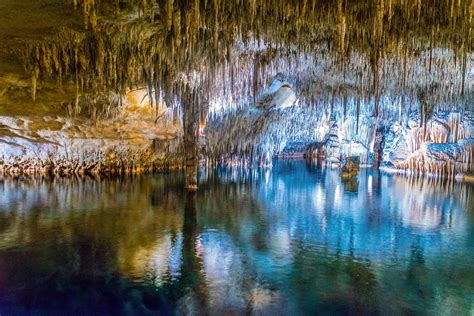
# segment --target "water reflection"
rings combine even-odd
[[[182,177],[176,174],[112,180],[0,180],[0,314],[51,313],[99,314],[211,313],[318,314],[322,312],[331,314],[428,313],[450,312],[465,314],[472,313],[474,304],[474,261],[471,255],[474,248],[474,189],[465,185],[412,178],[386,176],[363,169],[356,180],[342,181],[337,172],[298,162],[277,163],[273,170],[206,170],[199,193],[182,192]]]
[[[354,178],[342,179],[342,182],[344,186],[345,191],[350,192],[357,193],[359,185],[358,178]],[[367,192],[369,196],[370,195],[372,194],[372,178],[370,175],[368,178],[368,188]]]

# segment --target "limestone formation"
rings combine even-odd
[[[414,113],[406,125],[394,124],[386,137],[383,160],[383,165],[386,169],[394,168],[401,172],[414,172],[439,177],[445,176],[454,177],[458,173],[472,172],[473,168],[474,134],[474,125],[473,114],[468,111],[463,113],[442,111],[434,113],[433,118],[426,122],[424,126],[419,125],[419,113]]]
[[[353,157],[347,157],[344,162],[341,173],[342,178],[347,179],[353,178],[358,176],[359,171],[360,163],[359,157],[355,156],[351,156]]]
[[[471,0],[438,0],[434,1],[378,0],[363,1],[341,0],[254,0],[250,1],[204,0],[181,1],[167,0],[85,0],[63,1],[39,0],[34,4],[29,2],[5,6],[0,13],[0,21],[17,15],[19,23],[0,29],[0,67],[5,69],[0,77],[0,115],[17,119],[17,104],[28,104],[22,96],[26,94],[34,108],[26,112],[25,121],[36,115],[59,115],[61,119],[74,117],[89,119],[92,127],[128,114],[124,109],[129,91],[139,91],[143,104],[153,110],[153,124],[148,124],[130,137],[146,139],[146,149],[152,151],[168,145],[155,147],[154,128],[163,130],[168,126],[181,126],[179,131],[173,130],[177,143],[167,157],[187,155],[186,163],[193,180],[200,156],[209,163],[245,161],[269,165],[272,157],[297,151],[310,153],[337,166],[345,157],[357,155],[362,164],[371,164],[423,173],[451,175],[472,170],[472,151],[466,126],[471,126],[474,74],[471,70],[473,61],[472,20],[474,9]],[[25,157],[34,156],[35,147],[24,146]],[[456,114],[448,119],[438,118],[439,113]],[[2,141],[11,147],[9,135],[2,135]],[[25,18],[29,16],[35,17],[38,28]],[[7,151],[4,161],[18,157]],[[303,149],[308,144],[320,144],[310,150]],[[47,20],[40,17],[51,7]],[[58,151],[53,151],[57,159],[64,156]],[[133,128],[125,123],[123,129]]]

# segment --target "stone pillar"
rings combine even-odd
[[[186,99],[187,102],[183,103],[183,116],[184,138],[185,162],[185,188],[192,191],[197,190],[197,179],[199,164],[199,105],[196,99],[192,96]]]
[[[382,160],[383,150],[383,134],[384,132],[383,127],[377,127],[375,132],[374,147],[374,159],[372,165],[373,169],[378,169]]]

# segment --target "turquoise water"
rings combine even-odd
[[[235,314],[312,315],[316,314],[369,315],[386,314],[473,315],[474,308],[474,187],[462,184],[385,175],[363,169],[356,181],[342,181],[337,171],[323,169],[301,161],[277,162],[272,170],[219,169],[201,171],[200,189],[195,195],[182,191],[183,177],[179,174],[160,175],[110,180],[74,179],[0,179],[0,315],[78,315]]]

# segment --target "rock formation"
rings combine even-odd
[[[66,117],[58,115],[39,116],[34,114],[9,116],[0,116],[0,173],[14,175],[26,174],[85,175],[139,173],[156,169],[161,169],[177,167],[183,162],[175,154],[179,145],[180,126],[171,124],[161,125],[155,124],[155,111],[145,104],[141,104],[135,100],[136,93],[129,93],[124,103],[124,107],[116,117],[107,119],[93,120],[82,117]]]
[[[474,130],[474,117],[472,112],[466,110],[464,113],[447,111],[434,113],[432,118],[421,127],[418,113],[413,113],[406,124],[395,123],[390,129],[386,137],[383,160],[384,168],[388,170],[392,169],[396,172],[420,173],[440,177],[444,176],[453,177],[459,173],[473,172]]]
[[[103,139],[106,143],[99,151],[98,157],[118,147],[128,152],[125,165],[154,166],[156,155],[169,158],[167,165],[185,161],[190,187],[197,183],[197,165],[200,157],[210,162],[237,161],[258,162],[267,166],[274,155],[312,154],[338,165],[347,156],[359,156],[361,163],[431,174],[450,175],[472,171],[472,147],[465,126],[471,126],[474,75],[472,71],[473,51],[472,17],[474,12],[471,0],[438,0],[434,1],[378,0],[363,1],[341,0],[254,0],[250,1],[96,0],[45,0],[18,2],[7,0],[0,11],[0,68],[0,114],[6,120],[38,121],[37,116],[65,125],[52,134],[40,130],[39,136],[52,143],[66,139],[68,144],[87,137],[87,142],[77,141],[78,155],[92,157],[87,148],[99,146],[90,139]],[[74,159],[58,144],[41,147],[25,143],[38,141],[27,126],[7,123],[0,138],[3,143],[3,168],[11,171],[16,159],[33,159],[37,150],[44,156],[51,153],[55,161]],[[127,94],[138,90],[151,113],[141,121],[126,120]],[[161,144],[162,138],[176,138],[176,145]],[[94,136],[76,136],[73,126]],[[140,162],[131,157],[151,157]],[[144,141],[138,147],[131,139]],[[451,118],[438,119],[441,112]],[[109,126],[120,124],[118,132]],[[11,144],[18,140],[20,147]]]
[[[346,158],[343,166],[342,169],[341,175],[343,179],[348,179],[352,178],[357,177],[357,176],[359,172],[359,168],[360,164],[359,157],[355,156],[351,157]]]

